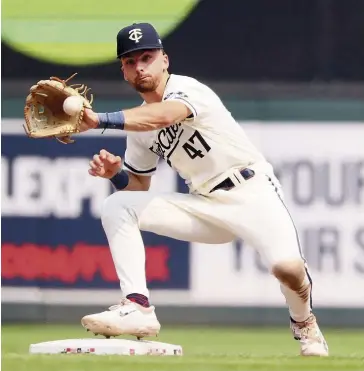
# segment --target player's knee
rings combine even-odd
[[[120,223],[121,221],[125,221],[126,217],[128,219],[132,218],[134,214],[132,201],[133,199],[129,193],[130,192],[115,192],[104,200],[102,207],[101,215],[101,219],[103,226],[107,223],[114,222]]]
[[[294,291],[301,290],[305,280],[306,276],[306,272],[304,262],[300,258],[296,260],[291,260],[287,261],[279,262],[273,265],[272,270],[273,275],[284,285]]]

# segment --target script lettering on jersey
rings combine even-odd
[[[162,129],[158,132],[157,137],[153,144],[149,149],[153,152],[159,156],[164,158],[171,167],[171,165],[169,158],[175,150],[179,143],[179,139],[183,132],[184,131],[181,126],[183,124],[179,123]]]

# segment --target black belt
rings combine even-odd
[[[229,176],[228,178],[227,178],[223,181],[215,186],[209,193],[211,193],[219,189],[229,190],[235,187],[234,183],[233,182]],[[245,180],[247,180],[253,177],[255,174],[254,170],[247,168],[244,169],[240,171],[240,173]],[[236,179],[239,181],[239,180],[237,177]]]

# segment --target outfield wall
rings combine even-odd
[[[156,307],[156,312],[159,320],[163,326],[172,325],[182,325],[227,326],[258,327],[281,326],[289,326],[289,320],[288,313],[285,308],[271,307],[227,307],[224,302],[221,307],[201,306],[172,306],[160,305]],[[72,306],[68,305],[54,305],[30,304],[22,305],[21,304],[2,304],[2,323],[53,323],[80,324],[80,320],[85,314],[96,313],[105,310],[105,306],[97,306],[93,305],[89,306],[83,305]],[[315,313],[322,327],[343,328],[364,328],[364,310],[359,308],[316,308]]]
[[[87,176],[88,159],[102,147],[123,155],[126,140],[122,133],[107,132],[101,137],[97,131],[81,135],[73,145],[65,146],[53,140],[29,140],[23,133],[21,120],[2,120],[2,321],[77,321],[83,314],[101,309],[116,302],[119,297],[118,283],[105,237],[99,220],[102,201],[113,191],[108,182]],[[314,304],[324,323],[331,326],[364,326],[364,124],[357,122],[276,122],[244,121],[243,125],[247,133],[272,163],[283,186],[286,202],[296,223],[305,255],[314,281],[313,292]],[[187,323],[256,325],[287,324],[287,314],[278,284],[267,272],[264,262],[242,241],[219,245],[190,244],[143,232],[147,255],[147,275],[153,303],[157,306],[160,317],[166,323]],[[152,185],[152,191],[187,191],[185,185],[167,165],[161,163]]]

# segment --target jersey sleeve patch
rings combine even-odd
[[[179,92],[172,92],[166,95],[167,96],[163,99],[166,100],[178,100],[185,104],[190,110],[192,113],[193,117],[195,117],[197,116],[197,112],[195,108],[192,103],[191,103],[187,94],[181,91],[177,91]],[[187,118],[191,118],[190,116]]]

